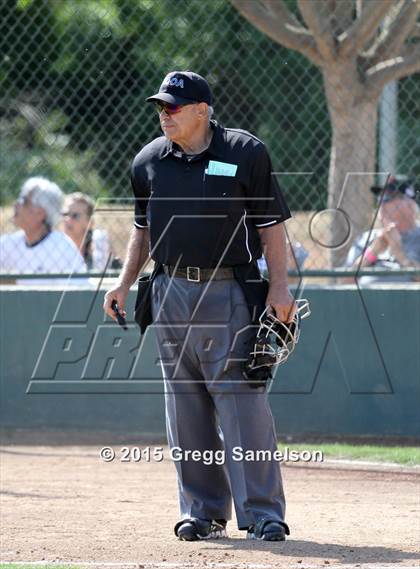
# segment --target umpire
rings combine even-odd
[[[173,71],[166,76],[158,92],[146,100],[155,104],[164,135],[147,144],[135,158],[132,167],[132,185],[135,197],[135,220],[123,269],[116,286],[105,295],[104,310],[115,319],[111,306],[116,300],[122,313],[128,292],[150,255],[156,264],[151,279],[151,312],[158,341],[164,379],[167,432],[170,447],[177,450],[176,464],[179,492],[181,519],[175,526],[175,534],[182,540],[190,541],[226,536],[226,523],[231,517],[231,502],[233,498],[239,530],[247,530],[247,538],[282,541],[289,532],[285,519],[285,502],[279,465],[275,460],[251,460],[257,451],[267,451],[266,456],[276,451],[276,432],[265,389],[249,385],[242,372],[243,361],[247,359],[259,314],[268,304],[281,321],[291,321],[297,308],[287,286],[287,260],[284,221],[291,215],[272,173],[271,161],[263,143],[247,131],[221,127],[213,118],[212,95],[207,81],[197,73]],[[262,281],[256,265],[264,250],[271,281]],[[143,315],[140,323],[143,331],[148,322],[146,293],[137,307]],[[250,460],[240,459],[246,452]]]

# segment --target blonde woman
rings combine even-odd
[[[64,232],[71,238],[78,248],[82,255],[89,271],[101,271],[110,266],[111,247],[108,236],[106,231],[93,228],[93,222],[92,218],[94,211],[94,202],[89,196],[80,192],[75,192],[66,196],[65,209],[63,212],[64,228]]]

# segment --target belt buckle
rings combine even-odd
[[[198,267],[189,267],[188,265],[187,270],[187,280],[191,282],[200,282],[200,268]]]

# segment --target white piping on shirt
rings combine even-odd
[[[244,211],[243,222],[244,224],[246,236],[246,246],[249,256],[249,262],[253,261],[252,260],[252,255],[249,248],[248,241],[248,229],[246,223],[246,217],[247,213],[245,209]]]
[[[255,224],[256,227],[262,227],[271,225],[276,223],[280,220],[274,220],[266,223],[260,224]]]

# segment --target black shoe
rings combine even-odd
[[[256,525],[249,528],[247,532],[247,539],[255,539],[269,541],[285,541],[286,537],[285,536],[290,534],[289,529],[287,525],[281,522],[268,519],[261,519]]]
[[[226,520],[205,520],[197,518],[191,518],[179,521],[174,528],[175,534],[181,541],[194,541],[206,539],[212,539],[225,538],[227,537],[226,528],[227,523]]]

